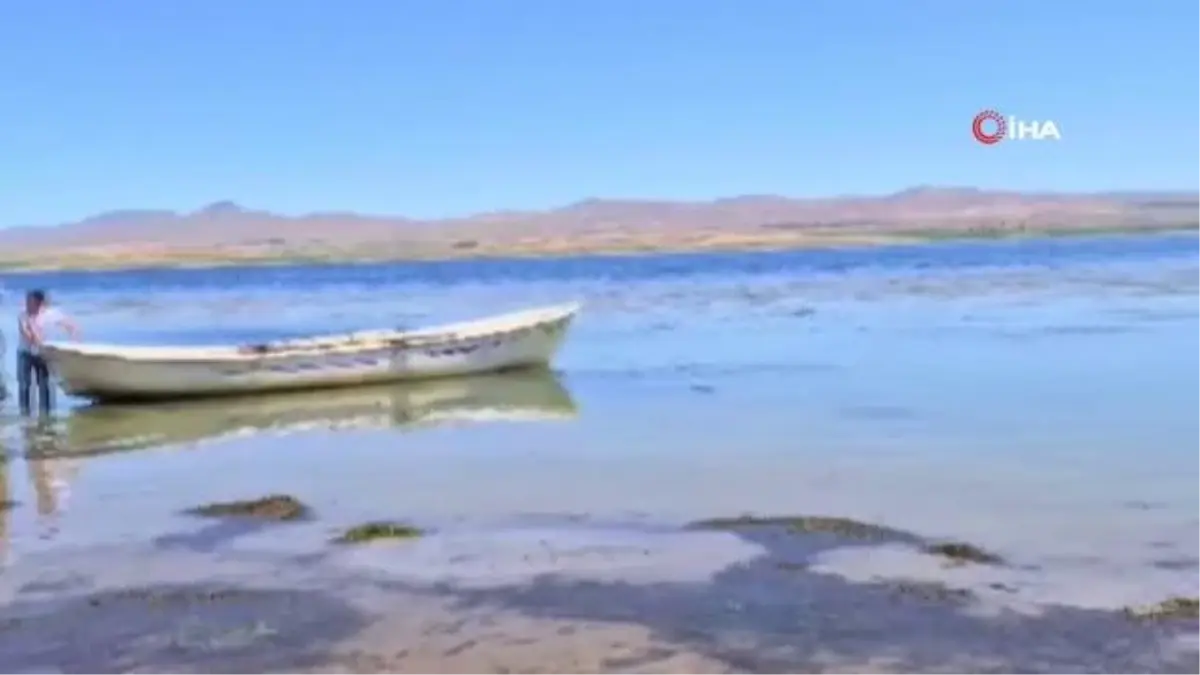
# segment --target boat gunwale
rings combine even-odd
[[[518,311],[470,321],[407,331],[374,330],[264,343],[268,350],[259,352],[232,345],[143,347],[112,345],[83,345],[83,349],[69,343],[49,342],[43,346],[51,360],[60,357],[152,364],[216,366],[240,364],[258,365],[305,357],[343,356],[374,351],[389,351],[398,353],[491,338],[574,318],[580,308],[579,302]],[[517,321],[523,317],[532,317],[525,321]],[[271,350],[272,346],[283,348]]]

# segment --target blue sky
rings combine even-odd
[[[806,196],[888,192],[923,183],[1022,189],[1196,188],[1200,180],[1200,104],[1196,2],[1184,0],[1145,2],[781,0],[29,0],[0,3],[0,225],[55,223],[122,208],[192,209],[223,198],[287,213],[339,209],[433,217],[507,208],[545,208],[593,197],[703,198],[766,193]],[[970,119],[983,108],[1059,123],[1063,141],[980,146],[970,138]]]

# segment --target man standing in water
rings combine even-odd
[[[51,307],[45,292],[40,289],[27,292],[24,311],[18,317],[19,346],[17,352],[18,399],[21,413],[26,415],[30,413],[32,380],[36,378],[39,394],[39,402],[42,415],[48,415],[53,407],[53,394],[48,365],[41,353],[41,347],[45,339],[47,327],[53,324],[64,328],[70,337],[76,337],[78,332],[74,323],[62,313]]]

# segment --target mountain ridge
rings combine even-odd
[[[551,254],[567,252],[687,250],[891,242],[898,237],[937,238],[966,234],[970,236],[1195,227],[1200,209],[1200,192],[1136,190],[1083,193],[990,190],[972,187],[918,185],[892,194],[801,198],[765,194],[728,196],[704,201],[588,198],[546,210],[498,210],[457,217],[426,219],[331,210],[290,216],[252,208],[227,198],[193,210],[117,209],[61,225],[0,228],[0,262],[20,259],[20,265],[40,265],[43,258],[66,255],[158,255],[181,251],[213,259],[254,257],[266,259],[300,255],[347,258],[450,257],[483,254]]]

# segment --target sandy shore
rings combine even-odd
[[[539,237],[526,241],[498,241],[463,247],[455,246],[453,241],[411,243],[399,246],[392,242],[382,242],[349,250],[326,246],[263,250],[259,247],[232,246],[179,249],[137,245],[26,253],[20,258],[0,259],[0,270],[16,272],[57,271],[93,271],[150,268],[211,268],[235,266],[269,266],[319,264],[373,264],[395,262],[441,261],[499,258],[540,258],[603,255],[642,255],[684,253],[758,251],[859,246],[874,246],[922,241],[922,237],[863,233],[766,233],[701,234],[684,236],[560,237]]]
[[[774,251],[915,244],[955,240],[981,240],[1090,236],[1113,236],[1187,232],[1196,230],[1192,225],[1164,227],[1118,227],[1009,230],[936,229],[930,230],[860,230],[856,228],[658,233],[597,233],[568,236],[541,235],[522,239],[471,240],[472,246],[463,246],[454,239],[397,243],[388,241],[343,248],[327,245],[265,249],[257,246],[210,246],[189,248],[144,244],[20,251],[13,256],[0,256],[0,271],[11,273],[57,271],[108,271],[154,268],[208,268],[262,266],[356,264],[483,259],[542,258],[585,256]]]
[[[0,578],[0,670],[8,672],[655,672],[1198,672],[1196,620],[1134,620],[1117,609],[1129,593],[1071,594],[1036,569],[1012,563],[951,565],[921,549],[915,535],[884,530],[867,537],[824,532],[799,533],[772,524],[703,530],[592,523],[566,518],[520,528],[447,531],[412,540],[343,546],[309,544],[315,537],[281,537],[290,528],[312,534],[319,523],[250,525],[219,521],[144,543],[102,546],[35,554],[13,561]],[[1195,587],[1174,589],[1150,584],[1143,593],[1195,596]]]

